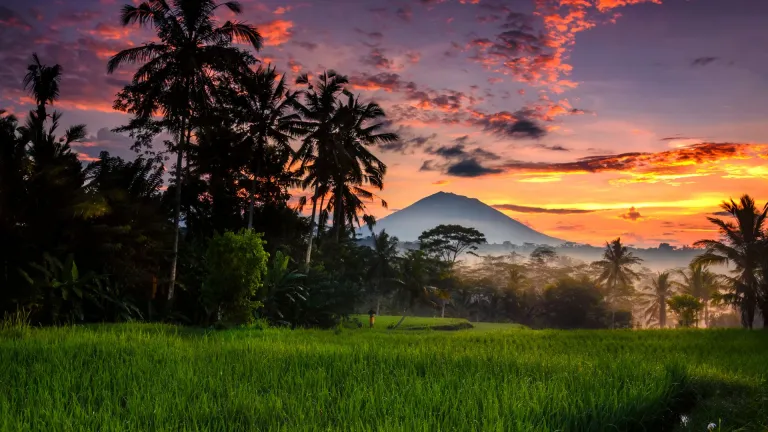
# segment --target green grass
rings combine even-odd
[[[534,331],[525,329],[451,332],[425,331],[392,332],[363,329],[341,331],[239,330],[208,332],[158,325],[107,325],[101,326],[20,331],[0,330],[0,431],[466,431],[603,431],[668,430],[682,411],[692,418],[687,427],[678,430],[706,431],[706,424],[722,419],[722,430],[767,430],[768,394],[765,389],[768,333],[733,330],[711,331]]]
[[[429,328],[437,326],[451,326],[468,323],[467,319],[455,318],[443,318],[423,317],[407,316],[398,328],[398,330],[419,329]],[[374,329],[385,330],[395,325],[403,316],[380,315],[382,316],[376,316]],[[350,317],[358,319],[362,323],[364,327],[368,327],[369,315],[353,315]]]

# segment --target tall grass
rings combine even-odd
[[[240,330],[207,333],[168,326],[133,324],[33,330],[23,338],[0,339],[0,431],[415,431],[544,431],[661,430],[686,398],[703,398],[736,384],[752,398],[766,385],[765,363],[768,353],[768,336],[759,332],[723,331],[566,332],[517,330],[505,332],[378,332],[365,329],[336,332],[275,330],[257,331]],[[725,417],[724,425],[759,426],[759,419],[742,418],[745,409],[716,405],[701,413],[693,412],[694,426]],[[765,415],[759,406],[750,416]]]

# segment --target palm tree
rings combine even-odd
[[[384,229],[377,235],[373,235],[374,242],[373,255],[367,274],[368,279],[372,281],[373,291],[377,298],[376,315],[380,313],[381,299],[388,292],[387,288],[395,284],[401,284],[395,267],[395,263],[399,256],[398,249],[398,238],[390,236]]]
[[[675,294],[674,282],[670,280],[670,273],[666,271],[664,272],[659,272],[651,281],[650,285],[646,286],[646,291],[639,295],[646,300],[645,309],[645,317],[647,321],[657,320],[659,327],[666,328],[666,313],[667,301],[671,296]]]
[[[752,329],[756,307],[760,299],[758,272],[763,253],[762,242],[766,237],[763,228],[768,211],[768,205],[761,212],[757,208],[754,199],[747,195],[743,195],[738,203],[732,200],[721,203],[721,208],[736,220],[732,222],[708,216],[708,220],[719,228],[721,240],[702,240],[695,243],[696,246],[703,247],[707,250],[695,259],[695,263],[718,265],[733,265],[731,284],[731,293],[721,296],[725,301],[740,308],[744,327]],[[764,307],[762,311],[764,317],[767,312]]]
[[[359,224],[357,217],[358,211],[364,211],[365,206],[360,199],[373,199],[375,195],[363,187],[367,185],[382,189],[384,176],[386,172],[386,165],[370,152],[369,147],[377,145],[395,142],[400,139],[397,134],[384,131],[386,114],[380,106],[373,102],[362,104],[357,97],[347,93],[347,104],[340,104],[337,114],[339,124],[336,140],[336,149],[331,155],[337,168],[333,173],[333,195],[329,202],[333,209],[336,240],[338,241],[347,224],[352,225],[353,220]],[[386,201],[380,200],[383,207],[387,206]]]
[[[159,113],[164,119],[163,126],[176,137],[175,201],[174,216],[174,241],[168,295],[168,300],[173,301],[178,253],[183,159],[191,132],[190,119],[194,112],[203,112],[216,94],[216,81],[221,75],[242,76],[256,60],[246,52],[233,46],[234,41],[243,41],[258,51],[262,45],[262,39],[256,28],[245,23],[228,21],[219,26],[214,14],[220,6],[236,14],[242,13],[241,4],[235,1],[217,3],[212,0],[175,0],[170,4],[165,0],[147,0],[137,6],[126,4],[121,11],[121,25],[153,26],[160,40],[120,51],[109,60],[107,70],[110,74],[125,64],[141,64],[130,83],[118,96],[115,107],[134,115],[138,125]]]
[[[33,63],[28,66],[28,71],[23,80],[23,86],[33,98],[37,104],[37,110],[35,116],[32,117],[34,122],[38,125],[36,129],[42,130],[43,124],[47,119],[46,104],[53,104],[58,99],[60,91],[59,88],[63,71],[61,65],[48,66],[41,63],[37,54],[33,53],[32,57]]]
[[[625,291],[631,290],[632,283],[639,278],[639,274],[632,269],[632,266],[641,263],[642,259],[636,256],[631,252],[621,242],[622,239],[618,238],[607,244],[604,252],[603,259],[594,263],[594,264],[601,272],[597,280],[606,287],[611,304],[612,314],[612,319],[611,326],[613,329],[615,320],[616,300],[624,294],[619,292],[620,290]]]
[[[704,306],[704,321],[706,326],[709,327],[709,304],[712,298],[717,296],[720,286],[720,277],[715,273],[708,270],[708,265],[695,261],[690,263],[687,269],[678,271],[682,278],[682,282],[674,282],[680,288],[682,293],[691,295],[701,301]]]
[[[247,120],[248,138],[252,154],[250,160],[252,180],[249,195],[248,229],[252,229],[255,200],[255,191],[257,182],[265,156],[265,149],[269,144],[292,155],[295,153],[290,145],[291,139],[302,135],[306,132],[301,126],[301,117],[293,111],[299,104],[298,98],[299,92],[290,92],[286,84],[284,74],[279,79],[275,67],[260,68],[253,74],[244,79],[243,88],[247,106],[245,115]]]
[[[348,93],[343,86],[348,83],[348,78],[330,70],[321,74],[313,85],[307,73],[296,78],[296,85],[305,85],[309,88],[304,94],[305,103],[297,107],[303,120],[302,126],[307,129],[308,133],[303,140],[302,145],[296,154],[294,161],[301,161],[300,171],[307,173],[302,185],[305,189],[309,188],[313,189],[312,199],[312,210],[310,222],[310,233],[305,258],[305,267],[309,266],[316,223],[315,219],[317,212],[317,200],[321,197],[320,190],[327,188],[330,183],[331,174],[335,169],[332,154],[336,153],[337,148],[335,137],[337,126],[336,116],[338,107],[337,100],[342,93]]]

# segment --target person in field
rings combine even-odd
[[[375,319],[376,312],[375,311],[372,307],[368,312],[369,316],[369,327],[372,328],[374,327]]]

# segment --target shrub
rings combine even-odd
[[[698,324],[698,314],[704,307],[703,303],[698,299],[688,294],[674,296],[667,301],[671,311],[678,315],[678,325],[681,327],[691,327]]]
[[[558,280],[552,285],[545,289],[542,306],[545,326],[550,327],[567,329],[580,328],[605,328],[608,312],[603,297],[598,287],[591,281],[584,279],[563,278]]]
[[[263,247],[262,234],[258,234],[250,230],[243,230],[238,233],[226,232],[222,235],[215,235],[209,244],[206,254],[206,277],[202,290],[203,299],[210,312],[216,311],[218,320],[238,324],[243,324],[252,321],[254,312],[262,303],[253,300],[262,283],[262,277],[266,273],[268,256]]]

